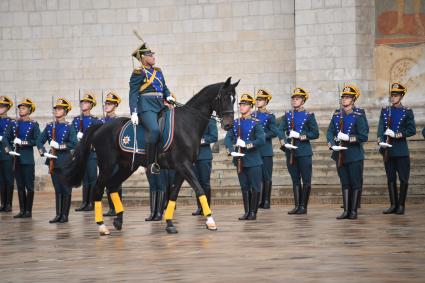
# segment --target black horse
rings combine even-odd
[[[175,205],[182,184],[185,179],[194,190],[201,203],[204,213],[207,218],[206,227],[211,230],[217,229],[214,221],[203,190],[192,169],[192,164],[197,160],[201,138],[214,111],[221,122],[221,127],[225,130],[229,130],[233,124],[234,115],[235,89],[239,82],[232,84],[230,76],[225,82],[213,84],[205,87],[185,104],[175,108],[174,140],[168,151],[159,155],[158,162],[161,168],[175,169],[176,173],[174,185],[170,189],[169,198],[164,216],[167,223],[167,233],[178,233],[172,221]],[[103,223],[103,219],[101,215],[101,202],[105,187],[111,192],[111,196],[116,195],[119,186],[136,171],[139,166],[147,166],[145,155],[136,154],[133,163],[133,154],[121,150],[118,143],[118,138],[121,128],[130,119],[126,118],[119,118],[112,122],[104,125],[95,125],[90,128],[79,143],[63,173],[64,181],[72,187],[77,187],[81,185],[91,147],[94,147],[97,154],[99,174],[94,190],[95,211],[96,221],[99,225],[99,231],[101,235],[106,235],[110,232]],[[122,220],[123,208],[119,197],[114,197],[113,202],[118,215],[113,222],[114,227],[119,231],[122,227]]]

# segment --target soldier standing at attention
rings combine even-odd
[[[225,138],[225,144],[228,154],[234,157],[233,161],[236,166],[243,199],[244,209],[244,215],[239,218],[239,220],[255,220],[257,214],[261,190],[262,176],[262,160],[259,148],[265,144],[265,136],[264,131],[258,119],[251,116],[251,112],[255,102],[254,98],[249,94],[242,95],[239,105],[241,117],[234,120],[233,128],[228,131]]]
[[[121,102],[121,98],[120,97],[116,92],[112,91],[110,91],[106,96],[105,102],[103,108],[104,106],[104,109],[105,117],[101,118],[100,120],[102,124],[105,124],[111,122],[115,119],[117,118],[117,116],[115,112],[117,108]],[[109,190],[107,188],[106,192],[109,206],[109,210],[105,213],[102,215],[108,217],[112,216],[116,216],[116,214],[112,199],[111,198]],[[121,185],[118,189],[118,193],[121,200],[122,200],[122,187]]]
[[[95,151],[91,150],[85,173],[83,180],[82,197],[82,202],[80,207],[75,209],[75,211],[92,211],[94,208],[94,204],[93,200],[94,196],[94,186],[96,182],[97,178],[97,159]],[[88,129],[92,125],[100,123],[98,118],[90,114],[92,108],[96,106],[96,100],[94,94],[90,92],[87,92],[80,101],[80,108],[81,114],[73,119],[72,124],[74,128],[77,133],[77,141],[81,140]]]
[[[337,171],[341,183],[342,189],[344,212],[336,219],[357,219],[357,210],[359,193],[362,185],[362,180],[364,153],[363,145],[362,144],[368,140],[368,124],[364,113],[353,105],[360,95],[360,91],[354,86],[345,86],[340,97],[340,108],[335,111],[328,126],[327,135],[328,146],[332,153],[332,159],[336,161]]]
[[[5,141],[6,143],[5,135],[7,130],[11,125],[14,120],[7,116],[7,113],[13,105],[12,101],[9,97],[5,96],[0,96],[0,195],[1,201],[0,208],[0,212],[12,212],[12,202],[14,182],[13,177],[13,157],[5,152]]]
[[[380,151],[384,157],[384,162],[387,178],[390,201],[390,207],[382,212],[385,214],[404,214],[405,208],[405,202],[407,194],[410,171],[410,162],[409,151],[406,138],[410,137],[416,134],[416,129],[413,111],[409,108],[402,105],[401,101],[404,97],[407,91],[406,87],[398,82],[391,85],[390,98],[390,106],[382,108],[378,128],[377,136],[380,147]],[[400,188],[398,194],[397,187],[397,173],[400,183]]]
[[[201,186],[204,190],[207,200],[209,206],[211,207],[211,189],[210,180],[212,169],[212,161],[213,157],[211,148],[210,144],[217,142],[218,138],[218,132],[216,122],[214,119],[210,119],[206,129],[203,135],[200,143],[200,147],[198,157],[194,164],[194,171]],[[191,214],[195,216],[198,215],[203,215],[202,208],[198,199],[197,204],[198,207],[196,211]]]
[[[75,130],[73,126],[64,119],[72,107],[68,100],[64,98],[58,98],[53,108],[55,121],[48,123],[37,141],[37,147],[41,156],[47,157],[46,163],[49,167],[49,171],[55,191],[56,216],[48,223],[61,223],[68,222],[68,219],[71,202],[72,188],[65,185],[60,181],[59,176],[65,165],[66,160],[71,159],[71,152],[75,147],[77,143],[77,139]],[[44,147],[45,142],[49,142],[50,148],[49,154]]]
[[[269,112],[266,108],[269,102],[272,98],[272,94],[270,92],[263,89],[258,89],[256,96],[256,105],[259,111],[254,111],[252,115],[257,119],[258,119],[264,131],[266,140],[265,144],[259,148],[263,163],[262,168],[262,194],[259,206],[261,208],[270,209],[271,201],[272,182],[273,160],[273,155],[272,138],[277,136],[281,136],[278,128],[276,124],[276,118],[274,114]]]
[[[308,100],[309,96],[308,92],[302,88],[295,88],[291,96],[291,102],[293,109],[285,113],[280,128],[281,132],[287,136],[287,139],[281,142],[283,145],[281,149],[286,152],[286,162],[293,184],[293,188],[295,208],[288,212],[288,214],[306,214],[311,189],[312,169],[312,157],[313,153],[310,141],[319,138],[319,130],[314,113],[308,112],[304,109],[304,103]],[[301,178],[303,184],[301,187]]]
[[[36,105],[31,99],[25,98],[18,104],[19,114],[19,120],[12,122],[12,125],[8,129],[5,136],[6,144],[5,150],[11,155],[14,156],[14,173],[18,191],[20,212],[13,217],[16,218],[31,218],[34,196],[35,166],[34,153],[33,149],[40,134],[39,124],[37,122],[30,119],[30,115],[35,111]]]

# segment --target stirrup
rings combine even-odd
[[[155,175],[159,175],[160,173],[160,167],[158,163],[155,162],[151,164],[150,167],[150,173]]]

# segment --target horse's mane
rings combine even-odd
[[[188,101],[185,103],[188,105],[194,104],[198,99],[199,97],[200,96],[207,92],[215,90],[217,88],[221,88],[224,83],[225,82],[219,82],[221,83],[217,83],[206,86],[202,89],[196,94]],[[218,93],[217,91],[216,93]]]

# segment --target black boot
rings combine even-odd
[[[0,199],[1,197],[0,212],[1,212],[5,211],[6,205],[6,196],[7,192],[6,194],[7,189],[6,185],[1,187],[0,188]]]
[[[25,209],[26,203],[26,194],[24,189],[20,190],[18,190],[18,194],[19,202],[20,212],[17,214],[12,217],[14,218],[23,218],[24,214],[25,216],[26,207]]]
[[[242,220],[247,220],[248,218],[249,213],[250,209],[251,192],[247,191],[242,191],[242,195],[244,208],[244,215],[243,215],[237,219]]]
[[[105,213],[104,212],[103,216],[108,217],[116,216],[116,214],[112,200],[110,196],[109,190],[107,193],[107,197],[109,206],[109,210]]]
[[[407,183],[401,183],[400,186],[400,192],[398,204],[397,210],[395,213],[400,215],[404,214],[405,210],[405,203],[407,195],[408,185]]]
[[[343,188],[342,194],[343,200],[344,212],[339,216],[335,218],[339,220],[342,219],[347,219],[349,215],[349,192],[348,188]]]
[[[350,199],[351,206],[350,204],[351,209],[348,218],[352,220],[357,219],[357,210],[358,200],[360,192],[360,190],[358,189],[354,190],[353,190],[351,194],[351,201]]]
[[[263,193],[264,197],[263,209],[270,209],[270,204],[272,184],[270,181],[267,181],[263,183]]]
[[[13,193],[14,189],[13,185],[9,185],[11,186],[7,186],[6,195],[6,206],[4,212],[10,212],[12,211],[13,197]]]
[[[67,195],[63,195],[62,198],[62,207],[61,216],[59,220],[60,223],[65,223],[69,221],[68,218],[71,204],[71,200],[72,196],[71,194]]]
[[[398,201],[397,193],[396,182],[388,182],[388,189],[390,201],[390,206],[389,208],[384,210],[383,213],[384,214],[392,214],[396,212],[397,208],[397,199]]]
[[[252,193],[251,202],[250,211],[247,220],[256,220],[256,217],[258,209],[259,202],[260,192],[257,192],[253,191]]]
[[[85,185],[83,185],[82,192],[82,202],[79,208],[76,208],[75,211],[84,211],[88,204],[88,200],[89,196],[88,197],[89,190],[89,186]]]
[[[155,214],[155,218],[154,216],[153,221],[161,221],[162,219],[164,208],[164,200],[165,192],[159,191],[158,193],[157,191],[157,196],[156,203],[155,208],[156,206]]]
[[[293,188],[294,200],[295,208],[288,212],[288,214],[292,215],[293,214],[297,214],[298,211],[300,206],[300,202],[301,186],[299,185],[294,185]]]
[[[262,185],[260,197],[259,208],[264,208],[265,196],[265,182],[263,182]]]
[[[56,215],[53,219],[49,220],[49,223],[55,223],[59,222],[59,221],[61,217],[62,205],[62,194],[57,194],[56,192],[55,196],[56,214]]]
[[[88,188],[88,193],[87,206],[82,210],[85,211],[94,211],[94,185],[90,185]]]
[[[303,187],[301,194],[299,210],[295,213],[298,214],[307,214],[307,209],[310,193],[311,189],[311,185],[309,184],[304,184]]]
[[[155,216],[156,206],[157,192],[154,192],[150,191],[150,216],[146,218],[145,217],[145,221],[153,221],[153,220]]]
[[[32,218],[32,211],[34,196],[34,192],[27,192],[26,197],[26,211],[24,215],[23,214],[23,218]]]
[[[146,144],[146,156],[148,167],[147,165],[148,172],[150,172],[152,174],[159,175],[160,173],[160,168],[157,162],[156,161],[156,156],[157,152],[156,145],[154,144]]]

